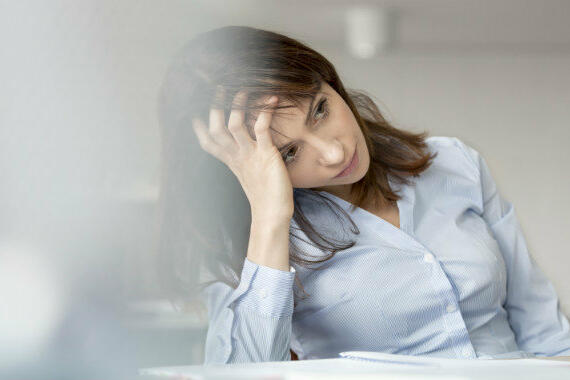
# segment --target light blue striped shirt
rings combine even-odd
[[[203,292],[210,322],[205,345],[205,364],[290,360],[290,348],[302,359],[333,358],[343,351],[377,351],[386,353],[461,358],[487,358],[570,355],[570,330],[568,320],[561,311],[555,290],[531,257],[513,205],[501,196],[484,159],[476,150],[455,137],[433,136],[426,139],[429,149],[438,153],[431,166],[412,182],[412,186],[391,184],[403,197],[398,203],[401,229],[363,209],[349,210],[351,204],[327,192],[319,192],[335,201],[353,218],[361,234],[347,236],[357,241],[353,247],[339,252],[318,271],[295,265],[288,272],[256,264],[245,258],[239,286],[235,289],[220,282],[211,285]],[[295,198],[301,200],[306,217],[329,233],[340,230],[331,214],[303,197],[303,190],[295,188]],[[295,274],[310,297],[296,299],[297,305],[293,310]],[[323,252],[308,244],[295,240],[301,249],[313,255],[322,256]]]

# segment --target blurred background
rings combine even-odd
[[[211,0],[177,1],[121,0],[79,1],[0,1],[0,300],[0,375],[24,374],[45,378],[46,372],[60,378],[124,376],[139,367],[202,363],[207,320],[177,312],[159,293],[153,260],[158,240],[158,200],[160,172],[160,137],[156,106],[159,86],[174,54],[197,33],[225,25],[246,25],[279,32],[298,39],[325,55],[335,65],[346,87],[366,90],[397,127],[414,131],[428,130],[430,135],[457,136],[485,156],[503,196],[514,204],[531,253],[555,286],[566,315],[570,313],[570,284],[567,279],[570,262],[570,173],[570,41],[570,1],[476,0],[369,0],[227,1]]]

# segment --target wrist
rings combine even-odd
[[[263,227],[265,229],[280,229],[286,227],[288,230],[291,220],[292,216],[287,215],[289,214],[281,215],[273,213],[272,214],[252,213],[251,218],[251,223],[252,227],[255,226]]]
[[[270,222],[260,222],[259,219],[252,220],[247,256],[252,262],[288,272],[289,268],[289,221],[285,220],[276,220],[274,219]]]

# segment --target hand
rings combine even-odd
[[[193,118],[193,128],[199,140],[201,148],[227,165],[239,181],[250,203],[252,214],[252,220],[262,223],[276,221],[280,223],[286,219],[287,224],[293,215],[293,190],[287,169],[281,155],[273,142],[269,129],[273,115],[274,107],[278,100],[276,96],[272,96],[264,102],[272,108],[265,111],[261,111],[254,125],[256,141],[252,139],[247,130],[243,110],[232,109],[227,128],[225,124],[224,109],[210,108],[209,128],[198,118]],[[246,91],[239,91],[234,98],[233,105],[246,105],[247,95]],[[224,89],[219,89],[219,96],[223,99]]]

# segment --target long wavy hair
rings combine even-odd
[[[351,187],[352,210],[365,204],[383,205],[395,202],[401,198],[390,186],[388,178],[397,183],[411,185],[410,176],[417,176],[428,168],[436,154],[430,155],[425,140],[427,132],[416,134],[395,128],[383,116],[371,97],[362,91],[346,90],[333,65],[323,56],[300,41],[275,32],[243,26],[227,26],[199,34],[185,45],[175,57],[167,72],[160,91],[158,111],[162,134],[162,172],[160,197],[161,225],[158,265],[162,288],[170,299],[187,304],[197,301],[199,290],[219,280],[234,288],[238,286],[247,250],[251,220],[249,204],[238,180],[226,165],[201,149],[192,127],[192,117],[198,117],[208,123],[210,106],[224,109],[228,120],[234,95],[241,89],[248,91],[248,103],[239,108],[246,110],[246,123],[253,139],[249,115],[266,107],[258,100],[270,95],[278,95],[280,102],[276,112],[282,108],[299,107],[303,101],[314,98],[325,81],[345,100],[363,133],[370,156],[370,166],[365,176]],[[305,214],[297,196],[301,193],[317,206],[333,212],[343,227],[350,225],[352,234],[360,234],[358,227],[346,212],[332,200],[310,189],[295,189],[293,223],[290,232],[290,262],[318,270],[317,264],[327,261],[338,252],[354,246],[355,240],[340,241],[325,235]],[[298,239],[307,242],[323,253],[316,256],[302,251],[297,244]],[[217,85],[223,86],[226,94],[223,100],[215,97]],[[302,290],[302,285],[296,278],[296,283]]]

